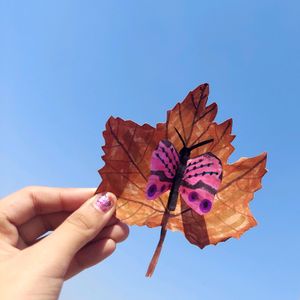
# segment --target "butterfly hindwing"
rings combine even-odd
[[[184,175],[179,190],[182,198],[188,206],[192,208],[196,212],[201,215],[208,213],[211,209],[213,204],[214,197],[220,185],[222,178],[222,165],[220,160],[216,156],[211,153],[206,153],[195,158],[188,160]]]
[[[167,140],[162,140],[152,154],[150,168],[151,172],[149,177],[147,186],[146,191],[146,195],[147,199],[151,200],[155,199],[165,192],[170,189],[179,163],[179,157],[178,153],[174,147],[172,143]]]

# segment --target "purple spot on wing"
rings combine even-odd
[[[189,201],[193,202],[199,199],[198,193],[196,192],[191,192],[188,197]]]
[[[210,200],[206,199],[205,199],[201,201],[199,205],[200,210],[204,213],[206,213],[210,211],[212,207],[212,202]]]
[[[147,193],[148,197],[153,197],[157,191],[157,187],[156,184],[153,184],[148,188]]]

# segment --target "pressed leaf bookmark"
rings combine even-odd
[[[105,141],[103,159],[105,163],[104,167],[98,171],[103,179],[98,188],[97,192],[111,191],[117,196],[118,200],[116,213],[118,218],[129,225],[135,225],[153,227],[161,226],[161,232],[159,241],[145,276],[152,276],[158,260],[166,234],[167,230],[181,231],[190,242],[202,248],[211,244],[216,244],[232,237],[238,238],[247,230],[257,224],[249,208],[249,202],[253,197],[254,192],[261,188],[261,180],[266,171],[266,152],[252,158],[242,158],[232,164],[227,163],[228,158],[235,148],[230,144],[235,137],[231,134],[232,124],[231,119],[219,124],[213,121],[217,112],[217,104],[206,105],[209,91],[208,84],[202,84],[187,95],[185,99],[168,112],[166,122],[157,124],[155,128],[147,124],[139,125],[133,122],[111,117],[107,122],[106,129],[103,134]]]

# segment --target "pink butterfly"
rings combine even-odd
[[[213,139],[201,142],[188,148],[180,134],[175,128],[183,144],[183,148],[178,152],[170,141],[166,140],[162,140],[152,154],[150,167],[151,171],[148,181],[146,192],[147,199],[152,200],[156,199],[163,193],[170,190],[167,207],[169,211],[175,210],[179,193],[186,204],[196,212],[201,215],[208,213],[212,208],[214,197],[220,185],[222,178],[222,167],[221,160],[213,154],[208,152],[194,158],[189,159],[192,150],[213,141]]]

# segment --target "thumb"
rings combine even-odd
[[[104,228],[115,212],[116,198],[112,193],[108,193],[104,194],[97,194],[87,201],[78,209],[67,218],[55,231],[42,241],[48,244],[47,247],[54,250],[50,253],[56,253],[59,260],[70,261],[79,250],[90,241]]]

